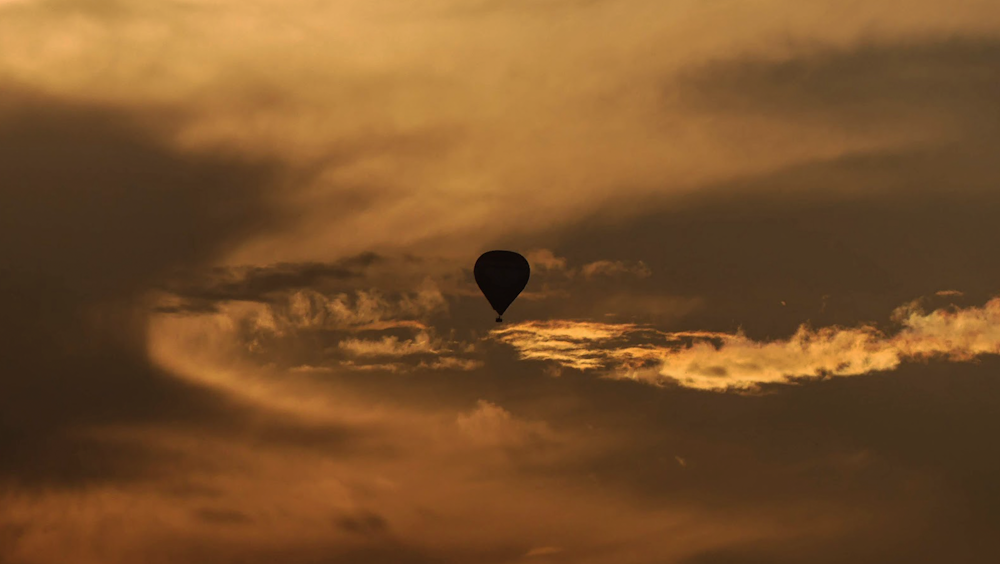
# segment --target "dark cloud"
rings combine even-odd
[[[164,312],[186,312],[195,313],[213,311],[219,302],[235,300],[254,301],[265,301],[292,291],[306,288],[317,291],[327,290],[330,282],[358,279],[365,273],[363,269],[383,259],[378,254],[367,252],[331,263],[308,262],[304,263],[281,263],[265,266],[253,266],[210,269],[207,274],[195,273],[203,279],[195,282],[178,282],[165,288],[182,300],[180,305],[160,306],[158,310]]]
[[[29,528],[29,525],[25,523],[4,523],[0,525],[0,546],[14,546],[24,535]]]
[[[753,337],[789,335],[803,321],[823,325],[885,320],[898,304],[943,290],[959,290],[982,302],[1000,287],[1000,269],[993,258],[1000,225],[994,219],[1000,211],[1000,166],[994,156],[1000,148],[996,96],[1000,91],[1000,42],[955,40],[891,46],[869,46],[851,50],[821,50],[779,61],[743,60],[721,62],[692,72],[677,88],[688,94],[692,105],[713,112],[760,113],[798,125],[831,128],[856,120],[860,126],[882,129],[905,127],[913,129],[913,145],[851,153],[835,158],[799,163],[786,168],[699,189],[693,195],[649,199],[645,213],[621,222],[598,213],[574,225],[531,236],[531,244],[545,244],[573,262],[585,262],[608,256],[647,263],[653,275],[630,284],[629,294],[665,294],[705,299],[696,315],[673,321],[676,327],[734,331],[740,325]]]
[[[880,562],[899,561],[928,564],[944,561],[962,561],[975,562],[993,557],[995,549],[983,552],[973,539],[962,539],[956,542],[951,536],[954,532],[952,524],[945,522],[923,522],[904,515],[896,515],[894,519],[899,530],[891,531],[874,523],[867,523],[853,532],[812,540],[794,538],[790,540],[743,543],[704,552],[684,560],[682,564],[787,564],[806,561],[819,564],[831,564],[848,561],[874,564]]]
[[[294,545],[273,547],[268,545],[247,547],[226,545],[206,542],[198,546],[187,544],[180,547],[160,547],[166,561],[205,562],[232,561],[250,564],[262,564],[278,561],[294,564],[441,564],[452,561],[446,558],[433,556],[426,551],[399,543],[367,544],[362,545],[332,542],[302,542]],[[249,545],[256,544],[248,541]]]
[[[253,518],[245,513],[237,510],[221,508],[206,508],[196,511],[197,518],[210,524],[236,525],[253,523]]]
[[[265,209],[261,195],[278,180],[276,164],[250,161],[231,155],[187,152],[171,148],[163,125],[175,116],[150,110],[127,111],[14,93],[0,106],[0,173],[5,178],[0,223],[4,268],[23,277],[31,275],[60,284],[84,300],[123,295],[145,287],[171,269],[209,259],[251,232],[267,227],[274,215]]]
[[[263,203],[265,191],[281,180],[281,170],[272,164],[172,148],[157,112],[116,110],[21,94],[0,111],[0,248],[7,260],[0,268],[0,344],[0,479],[59,485],[125,480],[154,470],[178,476],[168,494],[198,504],[192,516],[209,528],[239,529],[260,524],[255,512],[231,508],[225,490],[202,484],[181,456],[72,434],[93,425],[154,421],[255,447],[265,443],[343,455],[362,435],[356,431],[250,415],[203,391],[191,389],[151,367],[143,352],[143,317],[132,306],[147,289],[167,286],[188,300],[177,311],[209,310],[224,300],[268,301],[271,295],[353,282],[377,257],[367,254],[343,261],[208,270],[204,280],[166,285],[178,271],[196,271],[243,236],[280,221]],[[413,374],[323,374],[374,405],[399,404],[458,415],[486,402],[514,421],[542,421],[554,434],[593,440],[593,448],[535,464],[479,468],[476,461],[446,461],[478,471],[487,482],[511,477],[532,487],[546,478],[643,509],[684,508],[786,524],[776,540],[737,543],[694,555],[686,564],[782,562],[992,561],[1000,548],[992,538],[998,522],[1000,460],[991,445],[1000,425],[991,401],[1000,392],[996,358],[969,365],[909,364],[891,374],[819,381],[741,396],[594,378],[572,370],[551,378],[544,363],[518,361],[513,349],[482,338],[493,325],[487,306],[479,296],[453,298],[451,308],[416,308],[413,315],[441,334],[452,330],[480,347],[485,366],[473,375],[444,369]],[[599,309],[663,307],[664,329],[745,330],[755,339],[788,334],[805,319],[821,326],[871,320],[888,323],[891,310],[911,298],[959,289],[974,303],[995,290],[1000,276],[992,245],[1000,235],[993,126],[983,122],[947,145],[856,154],[708,187],[698,197],[653,202],[646,214],[622,225],[597,217],[532,236],[527,248],[548,244],[574,265],[609,259],[648,265],[650,275],[565,284],[566,296],[518,303],[517,315],[529,318],[600,315]],[[713,66],[693,82],[706,107],[768,112],[781,118],[825,110],[859,124],[927,106],[964,124],[978,106],[988,122],[993,111],[978,93],[995,87],[991,43],[947,43],[814,54],[775,63],[751,61]],[[406,522],[381,508],[324,518],[323,526],[360,544],[246,537],[246,546],[229,546],[217,539],[143,545],[168,561],[315,562],[503,562],[517,559],[535,545],[467,548],[446,555],[393,540]],[[329,361],[325,347],[348,336],[320,326],[264,360]],[[18,543],[28,527],[0,523],[0,545]],[[610,561],[661,562],[648,552],[614,553]],[[672,310],[664,295],[700,300],[698,308]],[[825,534],[799,534],[800,522],[828,523]],[[901,106],[879,111],[899,91]],[[396,328],[385,334],[403,339],[413,331]],[[206,457],[230,469],[223,453]],[[831,100],[827,85],[843,89]]]
[[[870,43],[845,49],[803,48],[784,59],[748,59],[720,60],[688,71],[666,90],[693,107],[746,115],[762,115],[807,124],[858,128],[872,132],[909,120],[924,122],[960,120],[965,136],[973,132],[995,134],[1000,123],[1000,111],[993,102],[1000,93],[1000,42],[993,38],[952,37],[935,40],[923,39],[892,43]]]
[[[833,325],[854,326],[861,322],[888,323],[892,310],[905,303],[951,287],[965,292],[965,299],[982,304],[1000,288],[1000,269],[994,259],[1000,226],[994,219],[1000,211],[1000,193],[987,189],[1000,181],[1000,168],[974,155],[951,150],[939,152],[909,152],[891,155],[858,155],[832,161],[813,163],[704,190],[712,197],[685,198],[650,206],[650,212],[613,225],[597,214],[559,231],[532,237],[549,241],[565,255],[581,261],[615,254],[648,263],[651,277],[601,285],[572,284],[566,295],[539,302],[524,300],[515,304],[514,319],[600,318],[606,312],[618,313],[615,321],[656,321],[661,328],[675,330],[745,331],[755,340],[790,336],[804,321],[818,327]],[[850,199],[836,193],[840,185],[855,186],[877,185],[880,190]],[[470,299],[466,308],[451,308],[472,313],[477,304]]]
[[[3,474],[33,480],[69,480],[73,474],[111,476],[116,462],[131,467],[136,461],[135,453],[114,457],[112,447],[96,448],[68,435],[88,425],[162,417],[183,420],[217,416],[217,400],[187,387],[151,367],[144,354],[144,320],[134,301],[166,274],[210,260],[249,231],[273,225],[276,217],[263,206],[262,194],[280,180],[280,169],[273,163],[249,161],[228,155],[182,151],[169,145],[170,129],[163,125],[177,116],[151,109],[124,110],[69,101],[7,87],[0,110],[0,253],[4,258],[0,268],[0,344],[4,351],[0,358],[0,441],[4,449]]]
[[[517,303],[523,319],[593,318],[592,303],[601,296],[675,296],[700,300],[698,308],[659,320],[661,329],[733,331],[740,327],[754,339],[788,337],[805,321],[816,327],[874,322],[891,331],[893,309],[911,300],[946,290],[965,292],[961,299],[981,304],[1000,289],[1000,268],[994,256],[1000,236],[1000,169],[994,156],[1000,148],[995,98],[1000,89],[1000,43],[956,40],[816,51],[778,61],[745,60],[722,62],[693,71],[679,88],[702,111],[760,114],[809,126],[869,129],[910,126],[920,134],[917,146],[847,154],[702,188],[693,196],[650,199],[646,213],[620,222],[599,213],[575,224],[496,243],[505,248],[547,247],[574,265],[609,258],[648,264],[651,275],[593,289],[571,283],[568,297]],[[590,475],[595,487],[621,492],[644,506],[710,507],[763,519],[786,513],[789,523],[828,520],[829,532],[719,548],[690,559],[691,564],[779,562],[986,561],[1000,552],[988,531],[1000,520],[1000,497],[989,477],[1000,471],[1000,458],[986,445],[1000,430],[1000,418],[988,405],[998,386],[996,358],[986,357],[977,364],[910,363],[895,372],[766,389],[758,395],[719,394],[591,378],[571,369],[549,378],[542,363],[516,362],[511,351],[488,349],[485,373],[478,383],[480,396],[522,417],[544,419],[556,430],[575,429],[617,438],[614,447],[566,462],[567,467],[533,469],[576,480]],[[472,384],[456,383],[447,389],[430,377],[420,384],[472,402]],[[451,311],[472,327],[474,314],[455,306]]]
[[[728,514],[789,521],[790,534],[767,546],[743,545],[703,556],[705,561],[837,562],[853,557],[872,563],[904,553],[918,562],[934,562],[951,553],[976,558],[1000,553],[988,530],[999,522],[1000,499],[990,477],[1000,470],[1000,458],[986,445],[1000,430],[1000,419],[988,404],[1000,385],[995,358],[978,365],[909,365],[890,375],[837,379],[769,390],[760,395],[719,394],[590,378],[571,370],[553,379],[532,362],[516,364],[497,353],[487,363],[478,392],[522,418],[543,418],[556,430],[594,438],[613,437],[605,447],[551,464],[521,469],[570,483],[583,483],[646,508],[683,507],[711,508]],[[826,522],[824,534],[801,533],[797,527],[809,522]],[[457,383],[449,392],[456,394],[464,387]]]
[[[369,512],[362,512],[354,515],[346,515],[339,517],[336,521],[336,526],[341,529],[347,532],[364,536],[377,535],[384,533],[388,530],[388,524],[385,518],[375,513]]]

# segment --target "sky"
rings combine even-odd
[[[1000,5],[994,0],[329,0],[0,0],[0,562],[7,564],[253,563],[324,564],[723,564],[995,562],[1000,556],[1000,452],[993,446],[1000,429],[1000,160]],[[499,324],[471,274],[477,256],[491,249],[515,250],[532,265],[528,286]]]

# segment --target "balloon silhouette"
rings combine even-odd
[[[522,255],[511,251],[496,250],[483,253],[476,262],[474,269],[475,280],[492,307],[498,314],[496,321],[501,323],[503,313],[526,286],[530,273],[529,263]]]

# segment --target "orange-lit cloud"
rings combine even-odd
[[[647,265],[641,261],[633,263],[622,261],[613,261],[604,259],[586,263],[577,267],[570,266],[566,258],[557,256],[549,249],[537,249],[527,253],[526,257],[531,265],[545,273],[553,271],[571,278],[578,275],[587,279],[601,276],[612,277],[627,275],[639,278],[645,278],[651,276],[651,271]]]
[[[646,265],[640,261],[634,265],[628,265],[621,261],[612,261],[602,260],[589,263],[581,267],[581,272],[584,277],[605,276],[612,276],[626,274],[630,274],[642,278],[649,277],[651,273],[650,269]]]
[[[72,549],[74,561],[84,564],[125,564],[138,558],[150,562],[208,562],[233,559],[260,563],[275,555],[301,563],[321,556],[329,562],[424,562],[429,558],[449,560],[465,556],[479,562],[498,550],[514,562],[524,556],[575,555],[590,562],[611,564],[619,552],[606,546],[628,544],[630,552],[679,560],[719,543],[776,538],[789,526],[736,515],[718,515],[711,521],[691,508],[639,508],[594,488],[517,473],[513,461],[488,453],[524,444],[517,422],[507,415],[485,415],[482,408],[448,426],[423,421],[421,432],[393,444],[393,454],[286,447],[194,434],[150,430],[106,433],[110,440],[145,443],[148,448],[169,452],[175,466],[139,482],[74,491],[1,492],[0,530],[5,535],[4,558],[13,562],[56,562]],[[821,535],[826,525],[817,520],[794,525],[799,535]],[[618,516],[612,522],[602,517],[610,512]]]
[[[397,0],[273,1],[0,0],[0,561],[5,564],[312,563],[661,563],[997,562],[998,461],[985,430],[997,428],[1000,302],[987,300],[1000,280],[998,198],[1000,14],[996,0],[816,1]],[[496,247],[522,251],[532,264],[532,279],[499,328],[471,273],[477,254]],[[864,323],[935,289],[963,307],[903,306],[886,325]],[[759,388],[774,394],[703,393]]]
[[[551,440],[555,434],[542,422],[531,422],[521,421],[513,417],[511,413],[499,406],[484,400],[479,400],[475,409],[468,413],[460,414],[457,419],[459,429],[473,441],[480,444],[506,446],[522,446],[531,441],[540,441]]]
[[[401,341],[398,337],[388,336],[378,340],[354,339],[347,339],[338,343],[339,347],[347,351],[352,355],[361,357],[370,356],[405,356],[417,354],[438,352],[427,333],[419,333],[415,338]]]
[[[468,9],[468,2],[434,0],[417,7],[389,1],[285,2],[277,15],[267,3],[212,2],[194,9],[178,1],[155,6],[127,1],[5,2],[0,20],[0,75],[46,91],[129,106],[152,105],[174,109],[185,118],[175,121],[173,140],[185,148],[230,147],[249,154],[276,156],[301,173],[275,197],[275,205],[298,219],[284,229],[255,234],[234,250],[230,264],[333,259],[363,250],[434,245],[453,257],[508,233],[497,217],[517,217],[520,232],[603,212],[622,214],[634,208],[630,197],[688,193],[705,184],[856,151],[896,147],[943,132],[949,126],[930,119],[862,131],[747,113],[718,120],[717,109],[674,94],[693,69],[750,54],[776,61],[810,52],[795,39],[846,51],[874,33],[877,40],[991,33],[1000,26],[986,2],[965,0],[942,21],[939,5],[927,0],[913,3],[905,18],[879,4],[847,12],[836,2],[802,4],[783,0],[765,7],[728,5],[724,8],[691,2],[558,2],[476,3],[491,9]],[[606,29],[628,29],[627,42]],[[570,12],[573,24],[552,26]],[[696,80],[698,94],[712,87]],[[523,14],[536,23],[525,27]]]
[[[634,325],[563,321],[524,323],[492,332],[498,339],[515,347],[523,359],[552,361],[566,367],[584,370],[606,370],[614,377],[639,379],[653,383],[674,382],[686,387],[709,390],[750,389],[763,384],[792,382],[797,379],[830,376],[852,376],[896,369],[902,362],[938,358],[951,361],[968,361],[985,354],[1000,354],[1000,297],[981,306],[962,309],[938,309],[926,314],[915,303],[899,308],[892,316],[902,327],[889,335],[871,326],[852,328],[831,327],[816,329],[802,326],[786,340],[755,341],[741,333],[695,332],[662,332]]]

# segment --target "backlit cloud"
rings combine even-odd
[[[628,274],[641,278],[649,277],[651,273],[650,269],[641,261],[633,265],[626,264],[621,261],[612,261],[602,260],[589,263],[581,267],[581,272],[584,277],[605,276],[612,276]]]
[[[552,361],[569,368],[606,371],[613,377],[638,379],[652,383],[676,382],[682,386],[707,390],[752,389],[764,384],[793,382],[798,379],[834,376],[853,376],[896,369],[903,362],[936,359],[952,361],[969,361],[986,354],[1000,354],[1000,298],[995,298],[981,307],[941,309],[926,313],[915,303],[899,308],[892,316],[902,327],[893,333],[886,333],[873,326],[851,328],[831,327],[816,329],[802,326],[786,340],[756,341],[741,333],[695,332],[663,332],[635,325],[561,321],[544,323],[530,322],[491,332],[498,339],[515,347],[523,359]]]
[[[1000,8],[996,0],[809,0],[334,0],[0,0],[0,561],[4,564],[271,564],[515,564],[656,564],[904,562],[1000,562],[1000,461],[989,435],[1000,424],[1000,303],[997,297],[1000,200]],[[476,256],[490,249],[514,249],[529,258],[532,279],[499,324],[472,276]]]
[[[499,406],[484,400],[479,400],[475,409],[468,413],[460,414],[457,419],[457,424],[461,432],[477,443],[489,445],[512,447],[522,446],[530,442],[545,441],[554,439],[554,433],[543,422],[531,422],[518,420],[511,413]]]
[[[393,336],[384,337],[380,340],[348,339],[340,342],[338,346],[354,356],[405,356],[417,354],[437,353],[428,333],[420,333],[412,339],[402,340]]]

